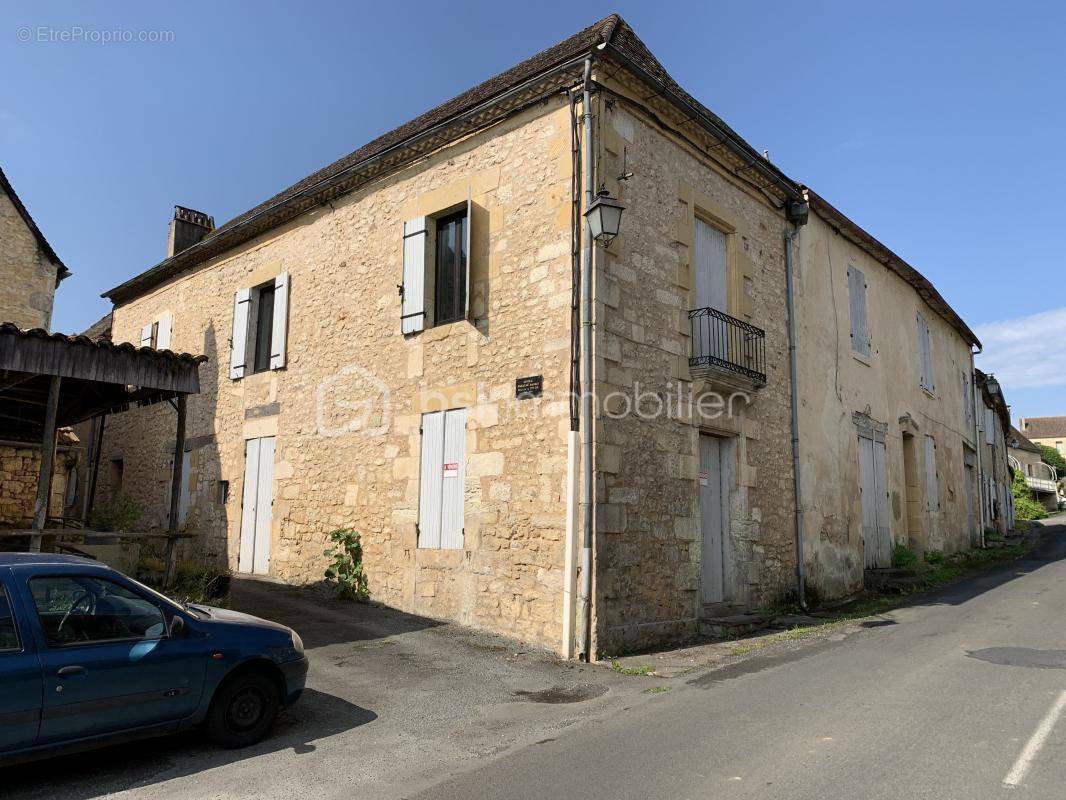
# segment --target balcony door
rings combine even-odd
[[[728,257],[727,234],[698,218],[695,222],[695,303],[697,309],[713,309],[720,314],[728,314]],[[714,315],[701,316],[693,345],[694,357],[707,359],[710,363],[730,361],[730,331],[721,318]]]

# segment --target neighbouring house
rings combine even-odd
[[[1013,469],[1022,474],[1035,499],[1049,511],[1057,511],[1059,498],[1058,485],[1059,477],[1054,467],[1044,462],[1040,446],[1028,439],[1019,429],[1010,426],[1008,436],[1008,444],[1009,450],[1008,461]]]
[[[51,324],[54,295],[59,283],[71,274],[43,235],[4,173],[0,168],[0,288],[0,322],[10,322],[23,329],[40,328],[48,330]]]
[[[811,190],[809,223],[798,231],[795,289],[800,369],[797,389],[802,465],[802,501],[808,581],[819,595],[835,597],[862,588],[864,570],[892,568],[892,545],[905,545],[919,555],[928,550],[951,552],[981,544],[980,497],[977,474],[977,434],[974,415],[972,346],[980,345],[975,335],[924,276]]]
[[[46,239],[12,186],[4,171],[0,168],[0,324],[7,323],[25,329],[50,328],[55,290],[70,273]],[[33,517],[40,465],[38,443],[3,434],[6,426],[0,423],[0,525],[20,525],[28,523]],[[59,432],[48,513],[61,517],[69,507],[68,479],[74,474],[83,449],[72,431]],[[16,376],[0,373],[0,393],[15,385]]]
[[[975,369],[974,378],[977,395],[976,403],[979,441],[978,462],[982,499],[982,518],[985,529],[991,527],[1003,535],[1013,528],[1015,521],[1012,488],[1012,476],[1008,455],[1007,441],[1011,426],[1009,412],[1001,386],[994,376]]]
[[[1066,416],[1052,416],[1048,417],[1024,417],[1019,419],[1019,431],[1034,444],[1047,446],[1055,448],[1060,454],[1066,457]]]
[[[320,580],[330,530],[350,526],[362,534],[364,566],[374,598],[404,610],[510,634],[569,655],[615,652],[693,634],[702,622],[796,596],[798,571],[824,596],[842,596],[861,586],[864,565],[880,565],[883,536],[922,549],[959,549],[975,536],[965,500],[966,450],[979,436],[966,410],[972,333],[922,277],[820,198],[793,181],[676,83],[625,22],[615,14],[383,136],[218,228],[206,213],[176,206],[165,260],[110,291],[113,341],[207,354],[199,395],[190,397],[179,503],[187,556],[295,583]],[[176,443],[156,421],[162,408],[141,408],[108,417],[101,452],[101,486],[112,493],[123,472],[145,478],[129,488],[148,527],[166,525]],[[622,203],[621,235],[592,243],[598,218]],[[870,288],[869,320],[848,322],[861,271]],[[794,459],[799,460],[804,523],[797,529]],[[865,330],[869,346],[852,357],[848,331]],[[859,486],[884,488],[886,501],[859,502]],[[795,316],[788,284],[795,251]],[[790,346],[790,319],[799,319],[795,351]],[[808,552],[797,571],[797,542]]]

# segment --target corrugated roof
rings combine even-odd
[[[70,275],[70,271],[57,255],[31,216],[1,168],[0,169],[0,187],[10,198],[14,206],[37,241],[41,249],[57,269],[57,283]]]

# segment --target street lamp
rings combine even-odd
[[[587,210],[584,215],[588,223],[590,235],[595,240],[607,247],[619,233],[621,216],[625,207],[605,190],[601,190]]]

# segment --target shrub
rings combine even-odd
[[[334,591],[341,598],[363,602],[369,598],[368,582],[363,567],[360,534],[352,529],[342,528],[330,532],[329,537],[334,546],[325,550],[324,555],[330,558],[331,562],[325,572],[325,578],[334,585]]]
[[[892,567],[899,569],[905,569],[912,568],[917,562],[917,556],[909,547],[901,543],[893,544],[892,551]]]
[[[946,560],[944,553],[938,550],[930,550],[925,552],[924,557],[925,562],[930,565],[935,566],[943,565]]]
[[[1020,471],[1015,471],[1012,483],[1012,492],[1015,502],[1015,518],[1021,520],[1029,520],[1042,519],[1047,516],[1047,511],[1041,504],[1034,499],[1024,477]]]
[[[140,508],[133,499],[123,494],[118,494],[109,505],[99,507],[95,507],[89,515],[87,520],[89,528],[99,531],[129,531],[135,526],[141,515]]]

